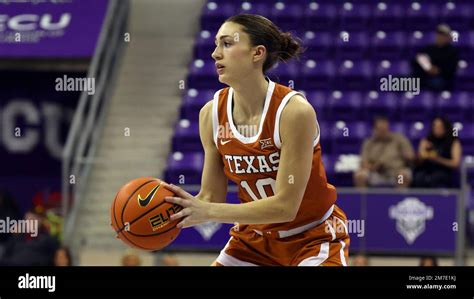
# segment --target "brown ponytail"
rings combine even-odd
[[[289,32],[283,32],[272,22],[263,16],[250,14],[238,14],[227,19],[226,22],[232,22],[243,26],[243,30],[249,35],[252,46],[263,45],[267,51],[267,56],[263,66],[263,71],[264,73],[279,61],[287,61],[293,58],[297,58],[303,51],[300,40],[296,38]]]

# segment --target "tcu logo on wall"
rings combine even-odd
[[[41,15],[35,14],[21,14],[13,16],[5,15],[0,13],[0,32],[5,31],[9,29],[16,32],[21,31],[33,31],[38,29],[51,31],[52,30],[59,30],[64,29],[70,24],[71,18],[71,13],[63,13],[59,18],[55,18],[50,14],[45,14]]]
[[[389,210],[389,217],[396,220],[396,229],[405,239],[407,243],[411,245],[417,238],[420,235],[424,232],[426,221],[433,219],[434,212],[432,207],[426,205],[416,197],[409,197],[401,201],[395,206],[391,206]]]

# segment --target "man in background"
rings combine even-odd
[[[412,63],[412,68],[413,76],[420,78],[421,87],[425,89],[434,91],[453,90],[456,73],[459,57],[458,51],[451,43],[452,39],[450,27],[444,24],[437,26],[434,44],[427,46],[418,53]]]
[[[377,116],[374,121],[374,125],[373,134],[370,138],[365,140],[362,146],[360,167],[354,174],[354,182],[357,187],[365,187],[369,186],[376,187],[408,187],[412,179],[412,173],[409,166],[415,158],[414,150],[408,139],[404,136],[398,133],[391,132],[389,122],[387,118],[382,116]]]

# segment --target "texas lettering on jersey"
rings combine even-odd
[[[247,155],[224,155],[224,159],[227,161],[227,165],[231,173],[240,174],[267,173],[275,172],[278,170],[279,158],[279,152],[277,151],[269,155],[259,155],[255,156]]]

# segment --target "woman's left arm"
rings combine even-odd
[[[294,95],[282,111],[280,122],[281,150],[274,195],[269,197],[242,204],[213,203],[196,200],[193,196],[176,186],[168,186],[178,197],[169,197],[166,201],[178,204],[184,207],[182,211],[172,216],[172,220],[186,217],[180,222],[179,227],[187,227],[209,221],[214,221],[224,223],[257,224],[280,223],[292,221],[296,217],[311,173],[313,152],[313,142],[317,134],[316,115],[312,106],[302,96]]]
[[[431,158],[434,161],[444,166],[449,167],[454,169],[459,168],[461,162],[462,156],[462,149],[459,140],[455,140],[457,141],[454,141],[451,147],[451,159],[448,159],[438,156]]]

